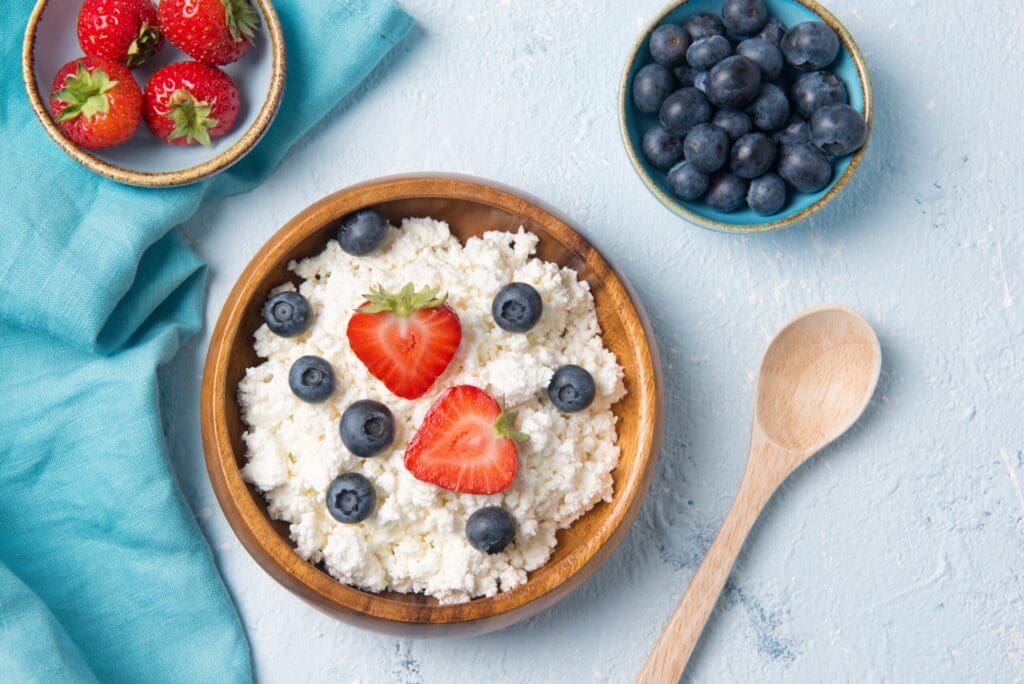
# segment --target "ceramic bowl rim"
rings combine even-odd
[[[620,135],[633,168],[647,188],[664,206],[677,215],[699,226],[721,232],[745,234],[776,231],[793,225],[803,220],[829,203],[845,188],[861,164],[869,144],[873,125],[874,106],[872,85],[866,62],[853,36],[833,14],[816,0],[784,0],[802,5],[835,30],[843,46],[848,52],[856,70],[863,97],[865,119],[868,131],[864,145],[851,156],[850,162],[841,175],[824,194],[807,207],[793,214],[760,224],[732,224],[704,216],[687,208],[660,188],[651,176],[633,145],[627,121],[627,110],[630,104],[631,87],[629,76],[639,53],[652,31],[672,12],[690,2],[692,0],[674,0],[662,8],[651,22],[647,23],[629,52],[620,82],[619,105]]]

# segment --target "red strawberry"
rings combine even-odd
[[[515,477],[518,464],[518,442],[527,440],[528,436],[513,429],[516,414],[503,412],[497,402],[484,391],[474,386],[462,385],[446,390],[427,413],[422,424],[407,448],[404,458],[405,467],[418,479],[454,491],[472,494],[494,494],[506,489]]]
[[[71,140],[84,148],[101,149],[123,143],[132,137],[137,129],[142,116],[142,92],[126,66],[115,60],[102,57],[82,57],[66,64],[57,72],[51,88],[50,107],[59,124]]]
[[[252,44],[259,22],[259,17],[248,0],[160,0],[158,13],[161,29],[171,43],[194,59],[209,65],[222,65],[239,60]]]
[[[396,296],[378,286],[367,296],[367,300],[350,319],[347,329],[348,340],[353,351],[375,377],[381,380],[392,393],[407,399],[416,399],[424,394],[449,365],[461,341],[462,331],[458,315],[445,304],[446,296],[438,297],[438,288],[426,288],[418,293],[410,282]]]
[[[233,127],[240,109],[239,92],[229,76],[219,69],[196,62],[181,62],[162,67],[152,77],[145,88],[145,104],[143,113],[148,127],[159,138],[176,145],[183,145],[198,142],[205,146],[211,146],[211,139],[225,134]]]
[[[79,12],[77,28],[79,42],[85,55],[114,59],[130,67],[138,66],[154,55],[163,45],[163,37],[158,26],[157,9],[150,0],[85,0]]]

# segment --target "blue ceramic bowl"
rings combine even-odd
[[[817,193],[791,193],[785,207],[780,213],[764,217],[747,208],[730,213],[716,211],[701,201],[686,202],[673,197],[666,184],[666,174],[650,165],[641,153],[642,135],[657,122],[657,117],[639,112],[632,102],[632,82],[637,70],[653,61],[648,46],[649,36],[656,27],[664,23],[682,23],[693,14],[701,12],[720,14],[723,0],[685,0],[670,4],[651,22],[630,53],[620,86],[620,126],[627,152],[638,174],[650,191],[668,208],[680,216],[701,226],[727,232],[760,232],[780,229],[802,220],[825,205],[843,189],[859,166],[867,147],[867,143],[851,156],[834,160],[835,173],[830,184]],[[839,56],[829,69],[842,79],[848,91],[850,105],[864,114],[870,136],[872,121],[872,92],[869,76],[862,56],[851,35],[835,17],[814,0],[765,0],[771,17],[775,17],[788,27],[807,21],[824,21],[836,31],[841,43]]]

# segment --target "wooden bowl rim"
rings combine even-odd
[[[630,51],[620,80],[619,103],[620,135],[633,168],[649,191],[668,209],[677,215],[699,226],[721,232],[747,234],[777,231],[802,221],[828,204],[846,187],[861,164],[868,148],[873,127],[874,111],[873,88],[865,59],[853,36],[836,16],[816,0],[784,0],[801,5],[815,14],[835,31],[842,45],[849,53],[857,74],[864,104],[864,116],[867,127],[867,136],[863,145],[851,156],[850,163],[830,189],[814,202],[797,213],[761,224],[731,224],[706,217],[687,208],[678,200],[665,193],[652,179],[630,138],[626,114],[631,94],[629,75],[638,53],[651,33],[670,13],[687,4],[691,0],[674,0],[662,8],[653,20],[647,23]]]
[[[285,42],[279,19],[270,0],[252,0],[260,9],[265,30],[270,40],[272,57],[271,76],[266,97],[255,120],[240,138],[228,148],[216,156],[192,167],[170,171],[140,171],[123,167],[104,160],[73,142],[53,119],[39,90],[34,71],[35,59],[34,52],[38,25],[46,6],[53,0],[38,0],[30,16],[22,48],[22,74],[31,106],[44,129],[51,139],[70,156],[91,171],[121,183],[143,187],[171,187],[190,184],[225,170],[246,155],[266,133],[279,110],[283,94],[286,72],[286,57]]]
[[[649,486],[659,452],[662,424],[662,390],[659,359],[653,332],[640,304],[627,284],[583,237],[549,210],[511,189],[463,176],[432,174],[392,176],[364,182],[331,194],[304,209],[268,240],[246,267],[227,298],[212,335],[202,381],[201,426],[206,465],[216,495],[232,528],[254,559],[278,581],[307,600],[342,617],[369,616],[385,623],[436,625],[479,621],[516,611],[526,617],[525,605],[548,594],[555,594],[578,574],[581,580],[593,573],[618,545],[635,518]],[[320,212],[331,205],[334,217],[374,204],[417,198],[434,198],[469,201],[506,212],[538,224],[571,253],[593,255],[585,261],[602,279],[603,288],[620,304],[617,316],[637,322],[634,342],[640,359],[634,391],[639,394],[636,464],[616,486],[608,518],[595,534],[558,561],[549,571],[508,592],[455,605],[419,605],[380,596],[345,585],[298,556],[289,540],[282,538],[258,506],[237,465],[224,408],[226,392],[232,402],[238,388],[231,387],[226,376],[230,354],[242,333],[240,323],[254,296],[259,273],[272,264],[280,264],[302,240],[325,225]],[[564,574],[553,570],[557,567],[570,570]],[[371,620],[366,626],[381,628]]]

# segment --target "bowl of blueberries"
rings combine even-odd
[[[653,21],[632,50],[623,77],[620,96],[620,123],[627,152],[642,181],[665,206],[685,219],[705,227],[730,232],[758,232],[781,229],[802,220],[829,202],[850,180],[863,158],[872,123],[872,90],[864,59],[850,34],[831,13],[812,0],[676,0]]]

